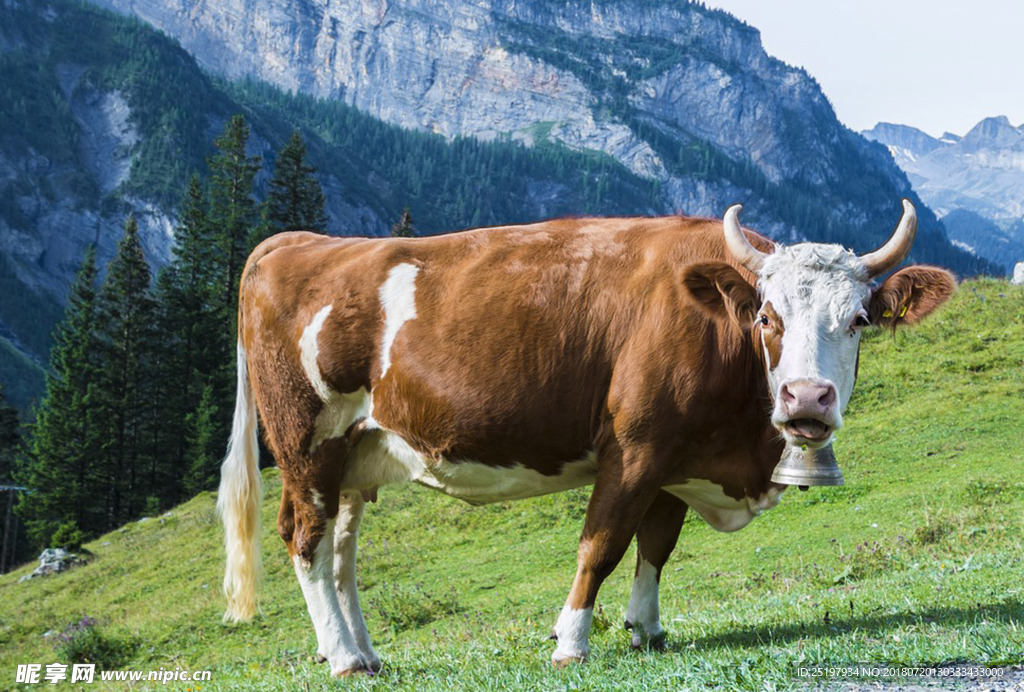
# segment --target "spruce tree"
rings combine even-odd
[[[45,394],[35,411],[35,421],[29,430],[27,455],[16,479],[32,491],[20,495],[17,512],[25,523],[33,548],[48,547],[52,535],[61,525],[71,522],[89,535],[95,535],[107,527],[105,512],[97,500],[103,497],[102,480],[97,476],[104,436],[96,404],[98,399],[99,361],[95,329],[97,324],[97,269],[94,249],[90,245],[70,291],[63,319],[56,329],[50,354]]]
[[[187,441],[187,417],[198,408],[205,384],[222,373],[225,347],[230,343],[221,311],[217,307],[220,297],[220,286],[216,260],[217,240],[208,218],[208,204],[205,191],[198,176],[192,176],[182,204],[172,252],[172,261],[160,274],[157,281],[158,322],[159,326],[157,382],[160,424],[154,427],[155,464],[156,472],[150,483],[165,488],[160,496],[165,503],[172,504],[183,499],[183,478],[189,463],[186,455]],[[226,416],[217,414],[217,408],[211,403],[215,435],[228,436]],[[228,389],[230,381],[222,384],[218,391]]]
[[[405,207],[398,222],[391,227],[390,235],[393,237],[402,237],[409,238],[414,237],[416,233],[411,212],[409,208]]]
[[[150,286],[151,275],[139,237],[136,219],[133,214],[126,220],[124,237],[119,241],[115,256],[111,261],[97,301],[99,319],[97,329],[100,362],[98,407],[107,436],[103,451],[103,470],[108,490],[105,499],[108,527],[113,527],[138,515],[147,496],[154,490],[152,437],[150,427],[153,423],[154,390],[152,372],[154,362],[156,312]]]
[[[259,214],[253,194],[255,177],[261,168],[262,158],[247,156],[246,149],[251,129],[242,115],[235,115],[229,121],[223,134],[214,141],[217,152],[209,161],[211,176],[211,193],[210,220],[217,233],[218,258],[221,286],[221,306],[226,315],[234,315],[239,278],[249,251],[259,240]]]
[[[322,233],[326,232],[327,219],[323,191],[315,175],[316,169],[306,162],[306,144],[296,129],[287,143],[280,151],[275,162],[274,172],[267,198],[267,216],[270,234],[287,231],[305,230]]]

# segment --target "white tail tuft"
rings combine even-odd
[[[237,347],[237,392],[232,431],[227,455],[222,465],[217,507],[221,515],[225,530],[226,567],[223,588],[229,604],[223,620],[230,622],[249,621],[257,611],[257,594],[261,570],[259,539],[259,520],[262,494],[257,436],[257,413],[248,377],[246,352],[239,340]]]

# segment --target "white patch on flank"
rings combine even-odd
[[[626,613],[626,620],[632,627],[632,646],[638,648],[662,638],[665,632],[660,623],[658,581],[656,568],[642,557],[633,582],[631,595]]]
[[[471,461],[453,463],[443,459],[427,466],[428,476],[418,479],[421,483],[473,504],[483,504],[500,501],[522,499],[590,485],[595,481],[597,465],[596,454],[590,452],[582,459],[564,464],[558,475],[548,476],[519,464],[512,466],[491,466]]]
[[[472,504],[483,504],[500,501],[528,498],[592,484],[596,476],[596,456],[592,451],[582,459],[564,464],[559,475],[548,476],[519,464],[512,466],[491,466],[470,460],[454,462],[443,459],[429,459],[415,450],[399,434],[381,427],[373,427],[365,433],[363,439],[348,458],[342,487],[348,490],[367,490],[394,483],[414,481]]]
[[[552,656],[552,662],[557,663],[571,659],[586,659],[590,654],[589,639],[589,632],[591,628],[593,612],[592,608],[576,610],[565,604],[560,614],[554,629],[557,640],[557,646]]]
[[[357,648],[362,656],[369,661],[373,669],[379,668],[380,660],[372,646],[359,600],[356,577],[356,558],[358,531],[365,504],[359,493],[341,495],[334,537],[334,576],[339,607]]]
[[[760,513],[777,505],[781,498],[781,490],[772,488],[757,498],[746,497],[738,500],[725,494],[721,486],[704,479],[691,479],[682,484],[668,486],[663,489],[681,499],[696,510],[710,526],[719,531],[730,532],[742,529]]]
[[[386,280],[380,289],[379,294],[385,320],[381,349],[381,380],[391,366],[391,349],[399,331],[404,323],[417,317],[415,302],[415,280],[420,268],[412,264],[402,262],[391,269]]]
[[[332,520],[327,523],[325,538],[321,540],[314,553],[312,565],[304,565],[299,556],[294,556],[294,567],[318,638],[318,652],[328,660],[332,675],[338,675],[345,672],[370,667],[370,662],[359,651],[340,610],[332,573],[334,554],[333,544],[329,537],[334,529]]]
[[[302,366],[307,378],[322,401],[326,402],[330,397],[331,391],[323,378],[317,361],[319,353],[318,338],[326,319],[332,310],[332,305],[328,304],[322,308],[305,328],[299,340],[300,357]]]

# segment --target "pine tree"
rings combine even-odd
[[[253,194],[255,177],[261,168],[262,158],[247,156],[246,147],[250,134],[250,128],[242,115],[235,115],[230,119],[223,134],[213,142],[218,152],[209,160],[211,175],[211,193],[210,220],[217,233],[218,257],[221,286],[221,306],[227,316],[234,315],[239,278],[249,251],[262,238],[258,237],[259,220],[257,206]]]
[[[37,548],[48,546],[52,535],[60,525],[71,522],[92,536],[107,527],[105,513],[95,500],[102,495],[95,476],[104,438],[100,423],[101,416],[96,407],[99,363],[95,330],[97,319],[96,291],[97,269],[94,248],[89,247],[70,291],[63,320],[57,327],[50,355],[45,394],[35,412],[35,422],[30,428],[27,456],[17,475],[17,480],[33,492],[20,495],[17,512],[26,524],[30,542]]]
[[[411,212],[409,208],[405,207],[398,222],[391,227],[390,235],[393,237],[402,237],[409,238],[414,237],[416,233]]]
[[[124,237],[119,241],[115,256],[110,262],[98,299],[98,347],[100,362],[98,407],[108,436],[103,451],[103,470],[109,491],[106,495],[107,526],[112,527],[139,514],[154,481],[152,438],[149,426],[153,425],[153,379],[150,375],[154,361],[156,309],[150,290],[151,276],[139,237],[136,219],[133,214],[126,220]]]
[[[275,162],[274,174],[267,197],[267,216],[271,234],[286,231],[304,230],[325,233],[327,221],[323,191],[315,176],[316,169],[306,162],[306,145],[296,129],[286,145],[281,149]]]
[[[154,427],[154,440],[156,472],[150,484],[164,488],[159,497],[169,505],[184,499],[182,477],[188,465],[186,453],[187,437],[186,418],[198,407],[205,384],[222,373],[226,347],[230,344],[221,313],[216,307],[220,298],[216,256],[216,238],[208,218],[208,205],[206,195],[198,176],[193,176],[188,185],[175,234],[172,261],[160,274],[157,281],[158,322],[160,335],[158,342],[159,364],[156,377],[160,424]],[[213,406],[214,434],[227,437],[227,415],[218,415]],[[217,391],[228,389],[233,380],[228,378]]]

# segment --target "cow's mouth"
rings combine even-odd
[[[832,432],[832,427],[819,420],[811,418],[799,418],[786,421],[783,425],[785,431],[794,437],[803,440],[818,442],[828,439]]]

